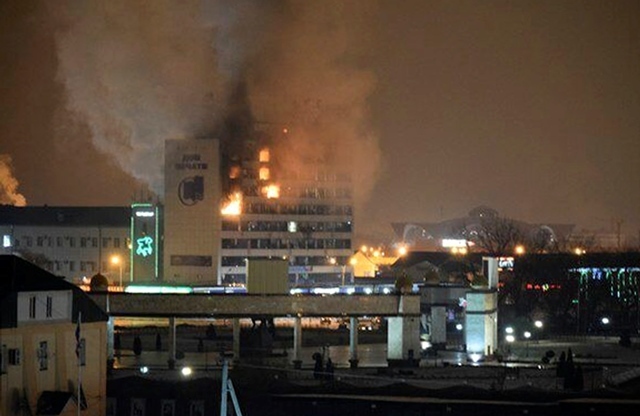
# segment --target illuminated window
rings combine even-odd
[[[270,174],[269,168],[265,167],[261,167],[259,171],[259,179],[262,180],[269,180]]]
[[[6,248],[10,247],[12,246],[11,237],[10,235],[3,235],[3,247]]]
[[[238,179],[240,176],[241,170],[239,166],[232,166],[230,169],[229,174],[229,178],[232,179]]]
[[[265,163],[269,162],[270,160],[270,154],[269,149],[262,149],[259,154],[259,161]]]

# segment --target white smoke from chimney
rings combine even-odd
[[[19,184],[18,180],[14,176],[13,172],[12,159],[9,155],[4,154],[0,154],[0,204],[19,206],[26,206],[26,198],[17,191]]]

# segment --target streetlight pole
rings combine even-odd
[[[119,286],[122,287],[123,283],[123,267],[122,263],[123,263],[120,257],[116,255],[115,255],[111,257],[111,260],[112,264],[120,266],[119,267]]]
[[[529,353],[529,340],[531,337],[531,332],[527,331],[525,331],[524,334],[523,334],[526,340],[525,353],[525,357],[528,357]]]

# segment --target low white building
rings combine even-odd
[[[62,276],[74,283],[81,283],[84,277],[89,278],[97,273],[105,275],[113,283],[119,281],[121,274],[125,280],[129,275],[131,207],[57,207],[41,206],[17,207],[0,205],[0,237],[2,241],[0,248],[0,254],[15,254],[32,261],[55,275]],[[117,264],[111,260],[118,258]]]

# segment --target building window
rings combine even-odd
[[[53,300],[51,296],[47,296],[46,301],[46,316],[47,318],[51,318],[53,309],[52,306]]]
[[[73,261],[69,261],[69,271],[73,272],[74,270],[75,272],[75,262]]]
[[[7,366],[6,361],[8,360],[7,353],[8,355],[8,350],[6,345],[2,345],[0,349],[0,374],[3,374],[7,372],[6,368]]]
[[[87,245],[87,238],[85,237],[81,237],[80,240],[80,247],[85,248]]]
[[[31,296],[29,299],[29,318],[31,319],[35,319],[36,317],[36,298],[35,296]]]
[[[39,365],[39,369],[40,371],[44,371],[48,369],[48,345],[47,341],[40,341],[39,346],[37,354]]]
[[[4,248],[8,248],[12,246],[11,237],[10,235],[6,234],[4,235],[3,236],[3,246]]]
[[[92,240],[92,247],[97,248],[98,246],[98,238],[94,237],[90,240]]]
[[[58,247],[62,247],[63,245],[63,238],[61,236],[57,236],[59,237],[56,237],[56,246]]]
[[[36,239],[36,244],[38,247],[42,247],[43,246],[43,242],[44,238],[42,236],[38,236]]]
[[[20,350],[16,348],[14,349],[9,349],[8,354],[8,361],[9,365],[13,365],[17,366],[20,365],[21,361],[21,357]]]
[[[114,248],[119,248],[120,246],[120,238],[114,238],[113,244]]]
[[[108,248],[109,244],[109,242],[110,238],[108,238],[104,237],[106,238],[102,238],[102,244],[103,248]]]
[[[85,338],[81,338],[79,341],[77,354],[78,352],[78,359],[81,366],[85,366],[86,364],[86,343]]]

